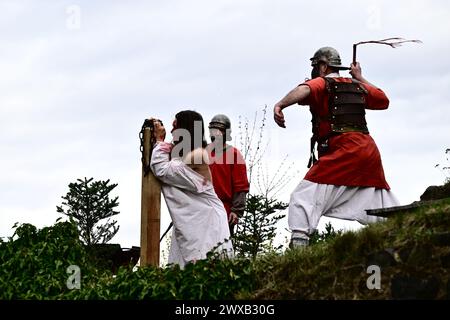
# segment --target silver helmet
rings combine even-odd
[[[323,47],[321,48],[315,52],[314,56],[310,59],[311,61],[311,65],[314,66],[318,64],[319,62],[323,62],[327,64],[328,66],[333,67],[340,70],[345,70],[349,69],[349,68],[342,65],[341,59],[339,54],[337,50],[331,47]]]
[[[208,128],[211,129],[218,129],[225,133],[226,141],[232,140],[231,139],[231,122],[230,120],[226,115],[222,114],[218,114],[213,117],[210,122]]]

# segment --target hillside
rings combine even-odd
[[[386,221],[369,226],[357,232],[347,232],[329,241],[306,248],[264,255],[254,261],[245,259],[221,260],[215,257],[192,264],[181,270],[176,266],[165,268],[140,268],[134,272],[129,268],[121,268],[115,275],[94,265],[78,238],[76,226],[68,222],[58,222],[53,226],[37,230],[34,226],[27,224],[17,227],[15,236],[0,244],[0,299],[225,299],[450,299],[450,197],[418,208],[413,208],[394,215]],[[81,273],[79,290],[67,285],[70,279],[67,268],[72,265],[79,266]],[[368,266],[379,266],[380,275],[379,289],[368,289],[367,279],[373,276],[373,269],[368,270]],[[376,281],[368,281],[377,287]]]
[[[238,295],[242,298],[259,299],[432,299],[450,299],[450,198],[421,207],[403,211],[383,222],[372,225],[357,232],[347,232],[328,243],[314,246],[301,250],[288,251],[285,255],[261,258],[256,264],[257,285],[255,290],[249,293]],[[366,283],[373,272],[367,273],[367,268],[371,265],[380,266],[381,284],[380,289],[369,290]]]

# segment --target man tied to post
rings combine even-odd
[[[274,120],[280,127],[285,128],[285,119],[282,110],[294,104],[309,105],[312,116],[311,158],[308,165],[310,169],[291,195],[289,206],[288,221],[289,227],[292,232],[290,248],[308,245],[311,234],[317,229],[321,215],[348,220],[353,220],[365,224],[379,220],[367,215],[365,210],[370,209],[397,206],[398,202],[385,179],[380,153],[374,141],[369,133],[365,117],[365,109],[379,110],[388,109],[389,101],[384,92],[366,80],[362,75],[359,63],[352,64],[350,68],[342,66],[339,54],[333,47],[323,47],[317,51],[310,60],[312,65],[311,80],[304,82],[292,90],[274,106]],[[342,77],[338,71],[350,69],[351,78]],[[318,160],[315,156],[315,146],[317,142]]]
[[[219,253],[221,257],[234,257],[234,252],[231,241],[225,210],[222,203],[215,193],[208,164],[208,155],[205,149],[207,145],[205,137],[203,118],[198,112],[191,110],[183,110],[176,114],[172,126],[172,142],[165,142],[166,130],[160,121],[154,121],[154,138],[156,142],[151,156],[150,167],[154,175],[161,183],[161,188],[173,225],[171,242],[168,259],[168,263],[178,264],[182,269],[188,263],[207,258],[207,254],[212,251]]]

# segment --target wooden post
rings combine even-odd
[[[151,144],[151,132],[150,128],[145,128],[143,135],[143,149],[144,165],[142,169],[142,181],[141,204],[141,242],[140,265],[143,266],[159,266],[160,242],[160,217],[161,189],[160,182],[156,179],[151,171],[145,175],[144,167],[149,164],[150,160],[152,147]]]

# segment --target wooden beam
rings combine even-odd
[[[160,216],[161,194],[161,189],[160,182],[156,179],[151,171],[145,174],[144,168],[150,163],[151,153],[152,148],[151,143],[151,133],[150,128],[145,128],[143,136],[143,152],[144,164],[142,167],[142,180],[141,203],[141,243],[140,266],[159,266],[160,244]]]
[[[374,216],[385,217],[386,218],[394,215],[400,213],[413,209],[417,208],[421,205],[417,202],[414,202],[408,205],[391,207],[385,208],[373,209],[365,210],[368,216],[369,215]]]
[[[404,213],[415,209],[420,207],[429,206],[446,203],[450,201],[450,198],[446,198],[438,200],[420,201],[416,201],[410,204],[401,206],[392,207],[375,209],[365,210],[367,215],[383,217],[387,218],[395,215],[400,213]]]

